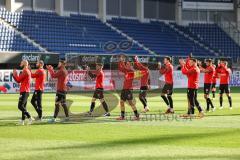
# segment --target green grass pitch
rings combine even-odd
[[[112,159],[119,160],[125,159],[150,160],[178,160],[182,159],[187,160],[240,160],[240,99],[239,88],[235,88],[232,93],[233,101],[233,110],[228,109],[227,97],[224,97],[224,103],[225,109],[219,110],[218,94],[213,102],[217,108],[215,112],[208,113],[203,119],[183,120],[178,120],[170,121],[166,120],[138,121],[129,121],[117,122],[110,118],[106,118],[100,117],[95,119],[77,122],[49,124],[48,123],[36,124],[29,126],[16,126],[21,114],[17,109],[18,94],[0,94],[0,160],[83,160],[92,160],[101,159],[108,160]],[[84,94],[69,94],[68,99],[74,100],[71,109],[75,114],[87,111],[89,108],[91,97],[91,93]],[[177,90],[173,96],[175,109],[177,114],[185,113],[187,104],[185,90]],[[164,112],[166,108],[159,93],[151,93],[149,100],[149,105],[151,113]],[[44,94],[43,99],[43,106],[44,114],[48,119],[53,113],[55,94]],[[202,105],[205,109],[205,102],[203,98],[203,94],[199,92],[199,99]],[[113,116],[119,115],[119,106],[112,111]],[[28,109],[34,116],[37,116],[29,102]],[[137,107],[140,111],[142,108],[141,104],[137,100]],[[131,111],[129,106],[126,106],[128,111]]]

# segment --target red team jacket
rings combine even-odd
[[[216,84],[217,83],[218,75],[218,70],[217,72],[218,69],[214,67],[215,69],[213,74],[212,83],[212,84]]]
[[[35,85],[35,90],[38,90],[43,91],[44,89],[44,84],[46,76],[45,70],[43,69],[38,69],[35,73],[31,73],[31,77],[34,78],[36,78]]]
[[[20,83],[20,93],[26,92],[29,93],[30,91],[31,77],[31,73],[29,69],[23,69],[22,73],[21,73],[18,75],[13,75],[14,80],[18,83]]]
[[[173,65],[171,63],[167,63],[169,64],[166,64],[165,68],[161,68],[160,71],[160,73],[164,75],[165,77],[165,83],[168,84],[173,84]]]
[[[146,67],[139,62],[137,61],[135,61],[135,66],[136,64],[137,69],[141,71],[141,76],[142,74],[141,81],[141,86],[143,87],[144,86],[148,86],[149,84],[149,71],[148,67]]]
[[[188,88],[191,89],[197,89],[199,88],[199,84],[200,70],[197,66],[192,66],[192,67],[184,65],[182,68],[182,73],[186,75],[188,78]],[[187,68],[188,67],[190,68]]]
[[[219,68],[217,73],[220,74],[219,78],[220,76],[220,84],[229,84],[230,80],[231,70],[229,68],[225,67],[221,67]]]
[[[133,89],[134,72],[134,71],[130,69],[127,69],[124,62],[120,62],[119,61],[118,66],[119,71],[123,72],[125,74],[124,77],[123,89],[129,90],[127,89]]]
[[[64,92],[68,91],[67,90],[67,87],[68,73],[66,69],[65,68],[61,68],[57,71],[55,73],[52,67],[51,69],[49,69],[50,74],[52,78],[56,78],[57,80],[57,91]]]
[[[213,79],[215,71],[215,67],[213,66],[209,66],[205,69],[209,71],[210,72],[205,73],[204,76],[204,83],[207,84],[212,84]]]
[[[95,71],[96,77],[96,83],[95,87],[96,89],[100,88],[104,88],[103,81],[104,83],[104,73],[101,69],[100,71]]]

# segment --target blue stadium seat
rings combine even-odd
[[[36,11],[8,12],[5,8],[0,8],[0,17],[34,40],[49,51],[51,52],[68,53],[73,52],[77,53],[100,54],[105,54],[110,52],[105,51],[103,46],[109,41],[113,41],[117,43],[128,40],[125,37],[113,30],[94,16],[86,15],[80,15],[72,14],[67,17],[62,17],[53,12]],[[142,23],[134,19],[114,18],[108,21],[108,22],[142,44],[146,47],[160,55],[170,55],[187,56],[191,51],[194,55],[201,56],[214,56],[216,55],[193,41],[188,39],[185,35],[189,35],[209,48],[228,56],[237,57],[236,53],[240,53],[240,48],[224,31],[215,24],[204,24],[194,23],[187,26],[180,26],[175,23],[170,23],[173,25],[185,34],[181,34],[168,25],[163,22],[156,21],[152,21],[149,23]],[[9,29],[4,25],[0,23],[0,34],[1,38],[0,45],[0,51],[15,51],[40,52],[40,50],[24,39],[13,30]],[[123,51],[118,49],[111,53],[118,53],[123,52],[131,54],[150,54],[146,51],[134,43],[132,47],[129,51]]]
[[[72,15],[69,17],[62,17],[53,12],[31,11],[26,11],[15,13],[11,13],[5,10],[0,10],[0,16],[13,25],[19,30],[33,39],[44,47],[49,51],[54,52],[66,53],[73,52],[81,52],[102,53],[100,54],[108,53],[102,48],[106,42],[113,41],[117,43],[127,40],[127,39],[118,33],[107,26],[94,16],[80,15]],[[144,49],[134,44],[132,48],[125,53],[133,54],[148,54]],[[119,48],[116,52],[123,52]]]
[[[173,29],[163,22],[153,21],[150,22],[152,23],[142,23],[137,20],[126,19],[116,18],[112,18],[114,19],[107,21],[110,23],[114,26],[121,30],[125,33],[132,37],[136,40],[143,44],[160,55],[174,55],[185,56],[192,52],[196,55],[203,56],[207,54],[213,56],[213,54],[209,52],[209,51],[190,40],[177,32]]]
[[[193,34],[201,39],[206,43],[210,45],[209,46],[215,50],[219,51],[223,54],[222,55],[231,57],[236,58],[238,57],[240,52],[240,48],[238,44],[232,39],[227,35],[227,33],[222,30],[218,25],[214,24],[207,24],[193,23],[186,27],[186,29],[187,29]]]

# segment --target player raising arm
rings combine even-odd
[[[229,66],[228,65],[227,61],[221,60],[219,65],[217,69],[217,73],[220,78],[220,84],[219,88],[220,92],[220,99],[219,97],[220,105],[220,109],[224,108],[223,107],[223,94],[226,93],[226,96],[227,94],[230,109],[232,109],[232,100],[230,92],[229,82],[230,82],[231,69],[227,67]]]
[[[18,104],[18,108],[22,113],[22,118],[19,124],[20,125],[24,125],[26,116],[29,120],[28,124],[32,124],[33,119],[30,114],[27,110],[27,101],[29,96],[30,90],[31,77],[31,73],[29,69],[28,68],[28,61],[26,60],[22,60],[24,61],[21,61],[20,67],[24,68],[20,74],[18,74],[15,68],[13,71],[13,76],[14,80],[18,83],[20,83],[20,95]]]
[[[213,65],[215,69],[213,74],[212,83],[212,88],[211,86],[212,94],[212,98],[215,99],[216,88],[217,78],[218,80],[217,70],[215,65]]]
[[[89,67],[87,70],[88,75],[92,78],[94,78],[96,79],[95,92],[94,92],[90,108],[89,115],[92,115],[93,112],[95,107],[95,103],[96,99],[99,99],[105,111],[104,117],[105,116],[110,116],[109,109],[107,104],[104,98],[104,93],[103,95],[104,87],[103,85],[104,79],[103,64],[99,63],[97,63],[96,66],[96,71],[93,72],[89,71]]]
[[[209,111],[210,107],[210,105],[213,111],[215,110],[215,109],[211,100],[209,96],[209,94],[211,90],[212,81],[215,71],[215,66],[214,68],[213,63],[211,59],[207,59],[209,60],[206,60],[206,67],[201,65],[200,63],[200,71],[204,73],[204,97],[206,101],[207,107],[206,111]]]
[[[125,62],[123,56],[120,56],[118,66],[119,71],[123,73],[124,73],[124,77],[123,88],[121,92],[120,101],[121,114],[119,118],[116,119],[119,120],[125,120],[125,102],[128,101],[135,115],[134,120],[139,120],[139,114],[135,105],[133,101],[133,96],[132,92],[133,88],[133,81],[135,77],[135,76],[132,64],[129,61]]]
[[[149,77],[150,79],[149,74],[149,70],[147,66],[148,65],[142,65],[144,64],[140,63],[137,56],[135,56],[134,60],[136,61],[134,62],[136,67],[140,72],[141,76],[142,75],[140,80],[141,82],[139,97],[139,99],[143,105],[144,109],[143,112],[148,112],[149,110],[149,106],[148,108],[146,96],[147,96],[147,91],[149,88],[149,80],[150,82]]]
[[[44,89],[44,84],[46,76],[45,70],[43,69],[44,63],[42,60],[36,63],[36,66],[38,69],[35,73],[31,73],[31,77],[34,78],[36,78],[35,84],[35,88],[31,101],[31,103],[35,109],[38,115],[39,120],[41,121],[42,119],[42,96]]]
[[[59,112],[60,106],[62,106],[64,110],[66,118],[65,117],[65,121],[68,121],[69,119],[68,109],[66,103],[67,85],[67,79],[68,73],[65,67],[66,66],[66,62],[64,61],[60,61],[58,64],[58,70],[56,71],[54,71],[53,67],[50,65],[47,66],[47,68],[52,78],[56,78],[57,80],[57,89],[55,103],[55,109],[53,119],[49,121],[52,123],[56,122],[56,118],[57,118]]]
[[[172,114],[174,113],[173,104],[172,94],[173,92],[173,65],[171,63],[171,57],[168,57],[168,56],[164,58],[164,66],[161,66],[161,63],[158,64],[160,74],[164,75],[165,77],[165,82],[164,86],[162,90],[161,96],[164,101],[168,107],[167,111],[164,113],[168,114]]]
[[[200,69],[198,68],[197,64],[197,60],[193,58],[192,58],[190,59],[189,60],[189,66],[187,66],[184,60],[180,59],[179,61],[182,69],[181,69],[183,74],[187,76],[188,80],[188,87],[187,94],[188,100],[190,105],[188,111],[187,116],[191,116],[194,115],[194,107],[195,105],[198,109],[199,113],[199,117],[203,117],[204,116],[202,108],[199,103],[197,99],[197,93],[199,86]]]

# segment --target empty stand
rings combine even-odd
[[[207,54],[213,56],[215,56],[211,53],[203,47],[202,47],[180,34],[163,22],[152,21],[151,23],[141,23],[137,20],[114,18],[111,20],[109,20],[109,23],[121,30],[128,35],[152,50],[161,55],[183,55],[183,56],[187,55],[191,52],[192,52],[196,55],[203,56]]]
[[[19,34],[16,33],[16,31],[6,26],[1,22],[0,25],[0,51],[16,51],[33,52],[40,52],[40,50],[36,47],[34,46],[26,40],[22,38]],[[2,16],[4,15],[1,9],[0,11],[0,15]]]
[[[214,53],[204,47],[207,47],[222,55],[226,56],[237,57],[240,52],[239,46],[220,28],[215,24],[201,24],[195,23],[188,26],[180,26],[175,23],[169,23],[175,27],[172,27],[164,22],[152,21],[149,23],[142,23],[137,20],[129,19],[114,18],[107,21],[113,26],[144,46],[133,44],[131,49],[125,51],[118,48],[112,52],[104,50],[104,45],[108,42],[114,42],[117,44],[128,39],[111,28],[94,16],[84,15],[75,15],[73,14],[67,17],[61,17],[54,12],[32,11],[25,11],[12,13],[7,11],[3,8],[0,9],[0,18],[9,23],[25,35],[51,52],[63,53],[84,53],[95,54],[118,53],[124,52],[130,54],[150,54],[148,51],[144,50],[143,46],[160,55],[185,56],[191,52],[195,55],[200,56],[216,56]],[[16,33],[16,31],[8,27],[2,23],[0,23],[1,38],[0,45],[0,51],[13,51],[36,52],[41,50]],[[205,45],[203,46],[195,41],[200,42]],[[190,36],[193,40],[186,37]],[[179,34],[180,30],[183,34]],[[175,30],[177,27],[178,31]]]
[[[235,58],[236,58],[239,56],[240,50],[239,46],[235,43],[235,41],[228,36],[222,29],[215,24],[207,24],[193,23],[188,26],[189,31],[190,31],[194,34],[200,38],[216,50],[219,50],[225,56],[229,56]]]
[[[103,49],[106,42],[113,41],[118,43],[127,39],[107,26],[94,16],[78,15],[72,15],[69,17],[63,17],[59,16],[55,13],[51,12],[43,12],[25,11],[17,13],[11,13],[4,10],[1,17],[10,23],[23,33],[27,35],[49,51],[51,52],[66,53],[72,52],[79,53],[87,53],[91,54],[102,53],[100,54],[108,53]],[[124,52],[131,54],[147,54],[147,52],[141,48],[134,44],[132,48]],[[114,51],[115,54],[124,51],[118,50],[120,49]]]

